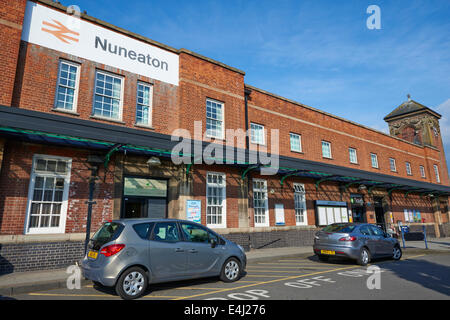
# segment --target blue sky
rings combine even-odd
[[[76,4],[90,15],[176,48],[185,48],[240,69],[246,72],[246,83],[379,130],[387,132],[387,125],[382,118],[407,99],[406,95],[410,93],[413,99],[433,109],[442,114],[441,127],[447,150],[447,160],[450,166],[450,0],[405,1],[401,0],[382,1],[346,0],[335,1],[315,0],[258,1],[250,0],[163,0],[132,0],[128,1],[92,0],[61,0],[64,5]],[[381,10],[381,30],[369,30],[365,23],[369,16],[366,12],[369,5],[378,5]]]

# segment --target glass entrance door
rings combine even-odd
[[[136,177],[125,177],[124,182],[124,190],[123,201],[122,218],[130,219],[133,218],[167,218],[167,180],[155,179]]]

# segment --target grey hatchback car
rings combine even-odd
[[[146,291],[148,284],[217,276],[224,282],[233,282],[239,279],[246,267],[246,255],[242,247],[226,239],[209,229],[199,224],[187,221],[171,219],[124,219],[107,222],[97,231],[89,242],[88,251],[81,263],[83,276],[98,285],[110,287],[115,287],[116,292],[124,299],[135,299],[141,297]]]
[[[402,251],[397,239],[393,238],[377,226],[369,224],[343,223],[336,223],[328,226],[315,234],[313,248],[314,252],[321,261],[326,261],[331,257],[344,257],[356,260],[358,264],[365,266],[370,262],[372,258],[385,257],[389,257],[395,260],[400,260],[402,256]]]

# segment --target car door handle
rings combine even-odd
[[[187,252],[191,253],[197,253],[198,251],[194,249],[192,249]]]
[[[180,248],[176,248],[175,251],[176,252],[184,252],[184,249]]]

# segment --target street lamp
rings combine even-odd
[[[95,188],[95,182],[97,178],[99,166],[103,163],[103,159],[101,156],[93,155],[88,155],[87,161],[91,166],[90,170],[91,174],[89,178],[89,199],[84,203],[88,205],[87,220],[86,227],[86,235],[84,249],[84,253],[87,254],[88,244],[90,239],[90,235],[92,215],[92,206],[97,203],[93,200],[93,196]]]

